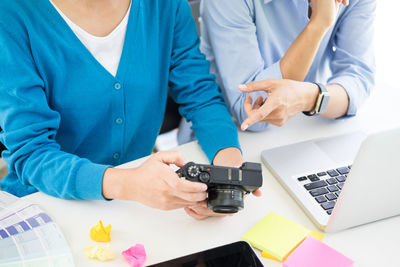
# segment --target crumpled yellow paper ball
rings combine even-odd
[[[115,258],[115,254],[113,250],[111,249],[110,245],[108,245],[103,249],[101,246],[97,245],[95,246],[91,246],[84,248],[84,252],[89,259],[94,259],[102,261],[107,261],[111,260]]]
[[[110,232],[112,227],[110,224],[106,227],[104,227],[101,220],[99,220],[99,223],[95,226],[91,228],[90,232],[90,236],[93,241],[102,242],[108,242],[111,240],[110,236]]]

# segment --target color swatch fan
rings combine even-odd
[[[21,266],[38,267],[46,266],[69,267],[74,267],[72,255],[69,247],[64,237],[57,224],[44,212],[36,205],[28,202],[0,190],[0,267],[17,267]]]

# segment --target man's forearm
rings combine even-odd
[[[311,66],[319,47],[322,40],[327,30],[326,28],[322,27],[317,24],[309,23],[302,32],[296,39],[289,48],[285,55],[281,60],[280,64],[282,75],[284,79],[289,79],[299,81],[303,81],[305,78]]]
[[[349,1],[335,0],[310,0],[312,10],[310,20],[306,27],[289,48],[284,57],[282,58],[280,63],[282,75],[284,79],[289,79],[299,81],[303,81],[305,78],[311,66],[323,38],[326,33],[335,22],[338,12],[340,3],[347,5]]]

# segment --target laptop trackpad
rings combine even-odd
[[[282,177],[289,177],[300,174],[313,172],[317,170],[323,170],[329,168],[331,168],[334,162],[313,142],[309,141],[268,150],[262,152],[263,161],[275,172]]]
[[[346,163],[352,163],[354,160],[363,140],[366,138],[366,134],[359,132],[355,133],[339,136],[325,139],[315,140],[315,144],[334,162],[339,164]]]
[[[326,170],[333,167],[341,167],[340,164],[347,163],[351,163],[354,159],[361,143],[365,135],[358,133],[354,134],[350,134],[328,138],[303,142],[267,150],[261,153],[263,160],[278,176],[285,177],[322,170]]]

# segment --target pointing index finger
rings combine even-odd
[[[251,82],[246,84],[242,84],[238,85],[238,89],[243,92],[250,93],[248,92],[263,91],[270,91],[276,83],[277,80],[271,79],[266,79],[266,80]]]

